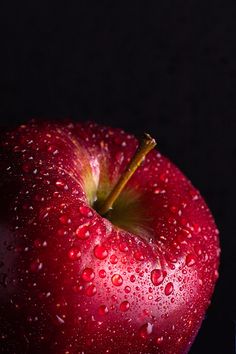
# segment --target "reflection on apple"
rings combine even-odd
[[[0,267],[0,345],[4,354],[41,353],[60,354],[99,353],[187,353],[198,331],[211,298],[218,275],[219,253],[218,231],[211,214],[202,197],[185,176],[166,158],[157,150],[152,150],[130,178],[125,181],[115,197],[114,191],[117,184],[127,172],[127,167],[132,161],[138,146],[137,138],[120,130],[91,123],[55,123],[33,121],[1,136],[0,165],[1,212]]]

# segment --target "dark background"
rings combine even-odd
[[[23,2],[7,0],[0,3],[0,112],[1,126],[14,125],[30,118],[43,116],[56,118],[71,117],[77,120],[91,119],[113,126],[121,127],[137,135],[147,131],[157,138],[160,150],[175,162],[201,191],[210,206],[220,230],[222,251],[220,276],[212,302],[199,334],[191,350],[191,354],[210,353],[234,353],[236,309],[236,298],[234,288],[236,266],[235,255],[236,242],[234,181],[236,146],[235,132],[236,102],[236,14],[234,1],[149,1],[144,5],[127,3],[123,8],[121,3],[99,1],[94,5],[80,1],[62,6],[60,2],[47,4],[40,1]]]

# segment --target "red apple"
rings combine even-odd
[[[170,161],[155,150],[151,151],[143,162],[126,184],[105,217],[97,212],[105,202],[136,151],[138,143],[135,137],[120,130],[101,126],[93,123],[38,123],[33,121],[1,136],[0,169],[1,220],[0,279],[0,347],[3,353],[58,354],[101,353],[187,353],[200,326],[209,303],[218,274],[219,254],[218,232],[212,216],[202,197],[185,176]]]

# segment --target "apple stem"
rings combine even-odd
[[[119,196],[122,191],[129,180],[145,158],[148,153],[156,146],[156,141],[149,134],[145,133],[144,136],[135,153],[125,170],[112,190],[108,196],[103,202],[98,211],[100,215],[105,215],[112,207],[114,203]]]

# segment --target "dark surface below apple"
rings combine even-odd
[[[63,118],[69,116],[76,120],[94,120],[100,123],[122,128],[140,136],[146,130],[156,137],[161,151],[176,163],[202,193],[214,215],[220,231],[222,250],[220,276],[209,310],[191,350],[191,354],[208,353],[234,353],[236,309],[234,277],[235,270],[235,251],[236,247],[234,210],[235,206],[234,181],[235,170],[236,64],[235,23],[236,9],[231,0],[228,4],[222,1],[199,2],[167,1],[157,4],[154,0],[145,5],[138,4],[122,6],[107,2],[99,3],[92,7],[81,2],[64,6],[59,3],[47,3],[36,1],[24,5],[20,2],[12,1],[0,3],[0,111],[1,127],[11,126],[26,121],[31,117]]]

